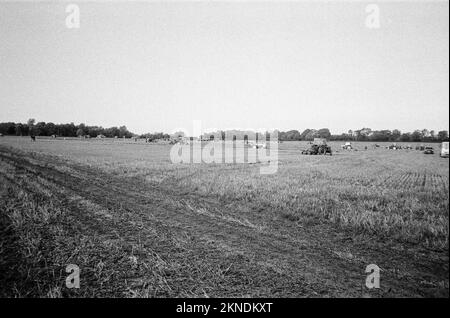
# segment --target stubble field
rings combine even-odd
[[[39,139],[34,143],[25,137],[2,137],[0,141],[0,226],[1,246],[0,267],[6,269],[0,275],[3,296],[36,297],[83,297],[87,296],[144,297],[378,297],[448,297],[449,160],[414,150],[390,150],[372,147],[372,143],[355,144],[358,151],[339,151],[339,143],[332,143],[333,156],[302,156],[299,151],[307,147],[306,143],[286,142],[279,144],[278,172],[272,175],[260,175],[260,164],[171,164],[169,156],[170,146],[120,140],[81,140]],[[381,287],[370,291],[365,285],[365,267],[376,263],[381,269]],[[79,289],[67,289],[65,283],[67,264],[76,264],[81,270]],[[440,147],[434,143],[436,154]]]

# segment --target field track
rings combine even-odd
[[[67,259],[67,263],[78,263],[82,272],[81,283],[89,284],[91,290],[98,290],[97,296],[144,296],[169,297],[186,296],[201,297],[264,296],[287,297],[329,296],[333,297],[448,296],[448,253],[409,253],[408,248],[372,242],[329,224],[325,223],[312,226],[300,226],[286,220],[280,220],[269,229],[259,224],[256,212],[242,219],[242,211],[234,206],[192,193],[176,187],[156,187],[137,177],[125,178],[96,168],[65,161],[55,156],[24,152],[8,147],[0,146],[0,181],[19,188],[33,196],[50,197],[64,207],[73,223],[72,228],[78,229],[83,237],[94,238],[100,250],[108,250],[108,246],[120,246],[134,261],[126,263],[122,257],[104,266],[122,266],[123,270],[107,283],[96,279],[88,258],[84,269],[82,259],[73,255]],[[381,288],[375,291],[365,288],[365,267],[373,262],[381,267]],[[442,181],[437,177],[429,180],[417,175],[405,175],[405,180],[398,181],[413,186],[423,186],[429,182],[438,184]],[[47,259],[48,267],[61,271],[63,264],[51,265],[52,259]],[[57,274],[54,284],[58,285],[60,278]],[[242,210],[250,208],[242,205]]]

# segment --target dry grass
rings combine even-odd
[[[259,166],[241,164],[191,165],[172,165],[169,159],[170,146],[138,144],[121,141],[43,141],[34,144],[14,137],[10,142],[26,149],[49,153],[128,177],[141,177],[152,183],[162,187],[180,187],[189,192],[212,196],[224,202],[244,202],[264,209],[267,221],[281,217],[300,223],[304,221],[329,221],[358,230],[367,231],[386,238],[403,240],[440,248],[448,248],[449,169],[448,160],[440,158],[436,155],[427,156],[416,150],[401,150],[395,151],[383,149],[373,149],[370,143],[356,143],[357,152],[339,151],[339,143],[332,143],[336,155],[332,157],[300,156],[298,150],[307,147],[306,143],[288,142],[280,144],[280,163],[278,173],[271,175],[259,175]],[[433,145],[438,151],[438,144]],[[364,151],[366,145],[370,150]]]
[[[387,244],[405,244],[414,248],[442,253],[448,258],[449,212],[449,161],[436,155],[428,156],[414,150],[363,149],[366,144],[357,145],[358,152],[339,151],[331,157],[299,155],[299,150],[307,146],[296,142],[280,144],[279,171],[273,175],[259,175],[259,165],[233,164],[205,165],[171,164],[169,158],[170,146],[127,143],[121,140],[84,141],[40,140],[33,144],[25,138],[6,138],[1,143],[24,153],[30,162],[43,162],[41,156],[47,156],[46,167],[75,178],[83,178],[83,173],[74,164],[130,181],[122,184],[133,187],[134,180],[156,187],[160,193],[178,191],[176,196],[166,198],[163,206],[185,211],[189,217],[214,219],[217,224],[222,223],[260,233],[293,239],[298,231],[320,232],[325,225],[353,236],[355,240],[371,240],[382,248]],[[182,232],[164,238],[171,242],[173,250],[192,257],[189,265],[171,259],[174,252],[158,250],[157,244],[151,247],[117,238],[112,233],[119,231],[118,218],[137,212],[128,206],[111,206],[93,194],[91,198],[81,192],[67,193],[51,186],[45,178],[30,178],[25,171],[22,179],[17,177],[18,170],[0,161],[1,182],[0,205],[4,210],[1,235],[9,239],[9,249],[1,261],[5,264],[17,264],[0,279],[10,285],[14,296],[119,296],[138,297],[230,295],[218,287],[232,274],[242,276],[242,268],[233,273],[234,262],[208,264],[197,252],[208,243],[225,253],[223,257],[242,258],[244,254],[224,237],[221,243],[205,234],[201,239],[183,233],[185,226],[181,220],[166,219]],[[64,289],[63,265],[69,263],[83,264],[84,274],[90,278],[86,287],[78,291]],[[285,274],[287,266],[280,262],[257,259],[254,267]],[[333,255],[352,255],[348,262],[365,258],[346,251],[333,250]],[[124,193],[137,193],[141,189],[123,188]],[[193,289],[192,281],[204,282]],[[92,211],[80,218],[80,211]],[[101,182],[93,174],[91,182]],[[161,234],[153,233],[155,242]],[[340,148],[337,142],[333,147],[335,151]],[[448,295],[448,283],[444,288]]]

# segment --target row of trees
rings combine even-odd
[[[426,129],[403,133],[399,129],[389,130],[372,130],[368,128],[352,131],[338,135],[332,135],[328,128],[321,129],[306,129],[302,132],[296,130],[282,131],[278,131],[278,138],[282,141],[310,141],[316,138],[325,138],[329,140],[344,141],[366,141],[381,142],[385,141],[392,142],[440,142],[449,140],[449,134],[447,130],[437,132]],[[101,134],[107,137],[131,138],[137,136],[128,130],[125,126],[105,128],[98,126],[87,126],[82,123],[76,126],[74,123],[66,124],[58,124],[42,122],[36,123],[34,119],[30,119],[27,123],[18,123],[10,122],[0,123],[0,133],[6,135],[27,136],[25,135],[48,136],[54,135],[68,137],[85,136],[96,137]],[[234,136],[233,139],[238,139],[242,140],[247,138],[251,139],[255,139],[255,132],[250,131],[230,130],[204,134],[201,138],[210,139],[213,135],[217,139],[225,139],[226,135]],[[140,137],[152,140],[163,139],[170,139],[171,136],[166,133],[160,132],[158,133],[149,133],[138,136]],[[256,133],[257,140],[268,139],[269,133]],[[184,134],[180,132],[180,137]]]
[[[389,130],[372,130],[369,128],[363,128],[363,129],[354,131],[350,130],[346,133],[339,135],[332,135],[330,139],[333,140],[341,140],[368,141],[381,142],[385,141],[396,142],[440,142],[449,140],[449,133],[445,130],[437,132],[433,130],[424,129],[422,130],[416,130],[412,132],[408,132],[402,133],[399,129]]]
[[[247,140],[245,139],[254,140],[270,140],[270,132],[260,132],[237,130],[226,130],[228,131],[218,130],[220,131],[205,133],[203,134],[202,139],[209,140],[213,138],[217,140],[225,140],[226,138],[230,139],[239,140]],[[323,138],[330,139],[331,135],[329,129],[325,128],[317,130],[312,129],[308,129],[301,133],[297,130],[293,130],[285,132],[278,131],[278,139],[284,141],[311,140],[315,138]]]
[[[98,126],[88,126],[82,123],[76,126],[74,123],[64,124],[58,124],[42,122],[38,122],[36,123],[34,119],[30,119],[26,124],[22,123],[6,122],[0,124],[0,133],[4,135],[8,135],[25,136],[29,135],[42,136],[53,136],[51,135],[67,137],[80,137],[85,136],[96,137],[99,135],[103,135],[106,137],[130,138],[135,135],[129,131],[125,126],[105,128]]]
[[[304,140],[308,141],[317,138],[325,138],[329,140],[342,141],[363,141],[384,142],[382,141],[391,142],[440,142],[449,140],[449,135],[448,131],[440,131],[436,133],[434,130],[429,130],[425,129],[421,130],[416,130],[413,132],[408,132],[402,133],[399,129],[389,130],[372,130],[369,128],[362,128],[364,129],[354,131],[350,130],[346,133],[338,135],[332,135],[328,129],[324,128],[319,130],[307,129],[301,133],[297,130],[293,130],[285,132],[279,132],[279,139],[283,141],[294,140]]]
[[[278,132],[279,140],[284,141],[299,141],[303,140],[310,141],[314,139],[315,138],[320,138],[331,139],[332,136],[330,130],[327,128],[323,128],[318,130],[314,129],[308,129],[304,130],[301,134],[300,132],[296,130],[292,130],[285,132]]]
[[[333,141],[353,141],[392,142],[440,142],[449,140],[449,135],[448,131],[439,131],[437,134],[434,130],[429,131],[425,129],[412,132],[403,133],[399,130],[375,130],[373,131],[369,128],[364,128],[360,130],[352,131],[338,135],[332,135],[328,128],[320,129],[307,129],[300,133],[298,130],[278,131],[278,139],[281,141],[311,141],[315,138],[324,138]],[[203,139],[211,139],[214,135],[216,139],[225,139],[225,135],[231,135],[235,139],[242,140],[248,138],[255,139],[255,133],[250,131],[228,130],[230,131],[219,131],[212,133],[207,133],[203,135]],[[270,133],[257,133],[257,140],[269,139]]]

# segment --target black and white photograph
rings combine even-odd
[[[214,1],[198,0],[0,0],[0,299],[109,298],[157,302],[168,313],[207,316],[216,313],[279,313],[281,300],[293,305],[310,298],[449,298],[449,1],[436,0],[297,0],[285,1],[234,0]]]

